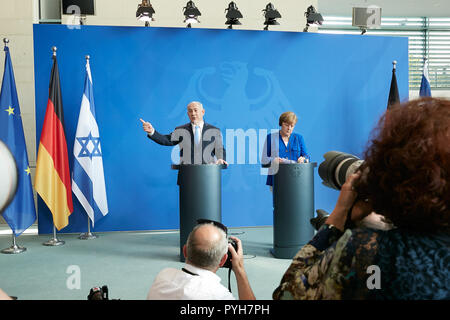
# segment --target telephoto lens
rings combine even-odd
[[[318,173],[322,180],[322,184],[328,187],[333,189],[340,190],[342,186],[345,182],[348,176],[356,172],[361,165],[364,161],[354,155],[338,151],[329,151],[322,156],[326,159],[319,165]]]

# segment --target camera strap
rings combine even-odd
[[[229,293],[233,292],[231,290],[231,284],[230,280],[231,276],[231,272],[232,268],[229,268],[228,273],[228,290],[231,292]],[[188,270],[184,268],[181,269],[181,270],[186,273],[194,276],[199,276],[199,275]]]
[[[184,272],[194,276],[199,276],[199,275],[188,270],[184,268],[180,269]]]
[[[353,229],[355,227],[355,223],[351,220],[351,215],[353,208],[355,205],[357,201],[358,200],[355,200],[352,205],[348,212],[347,211],[347,216],[344,227],[344,230],[349,229]]]
[[[233,292],[231,290],[231,285],[230,281],[231,273],[232,268],[230,267],[228,271],[228,290],[231,292],[229,293]]]

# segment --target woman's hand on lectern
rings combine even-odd
[[[301,156],[300,156],[297,161],[299,163],[307,163],[307,159],[305,157]]]
[[[221,165],[222,164],[226,164],[224,165],[228,166],[228,164],[225,160],[221,159],[218,159],[216,162],[216,164]]]

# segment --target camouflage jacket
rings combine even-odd
[[[366,228],[348,229],[342,232],[335,228],[324,224],[310,242],[303,247],[296,255],[281,280],[280,284],[273,293],[273,299],[331,300],[366,299],[450,299],[450,234],[416,234],[397,229],[387,231],[375,230]]]

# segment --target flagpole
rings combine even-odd
[[[43,243],[43,245],[48,246],[58,246],[66,244],[64,243],[66,242],[58,239],[57,240],[56,231],[56,227],[54,223],[53,224],[53,238],[48,241]],[[52,49],[53,53],[53,57],[56,57],[57,46],[53,46]]]
[[[87,240],[96,239],[97,237],[97,236],[91,233],[90,226],[90,218],[88,215],[87,217],[88,231],[85,233],[80,234],[80,235],[78,238],[82,240]],[[90,56],[88,55],[86,55],[85,58],[87,63],[89,63]]]
[[[27,250],[26,249],[25,247],[18,246],[16,243],[16,237],[13,229],[11,229],[12,231],[12,246],[8,248],[1,250],[1,253],[8,254],[18,254],[23,252]],[[4,45],[5,51],[8,46],[9,40],[8,38],[3,38]]]

